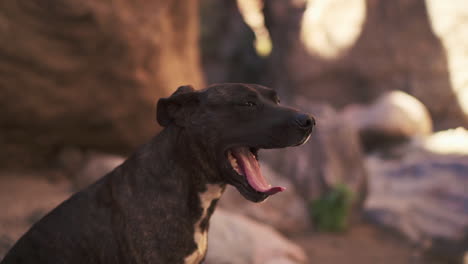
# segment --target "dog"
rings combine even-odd
[[[46,215],[19,239],[3,260],[1,264],[22,263],[113,263],[201,263],[207,251],[207,235],[210,217],[227,184],[231,184],[247,199],[253,202],[263,201],[269,196],[284,190],[281,186],[271,187],[261,173],[258,161],[258,150],[302,145],[307,141],[315,124],[313,117],[289,107],[282,106],[274,90],[259,85],[230,83],[214,85],[199,91],[190,86],[181,86],[170,97],[159,99],[157,106],[157,120],[164,129],[139,149],[121,165],[84,190],[77,193]]]

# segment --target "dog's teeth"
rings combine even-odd
[[[238,174],[242,175],[241,171],[237,162],[237,159],[233,157],[232,153],[229,150],[228,155],[228,159],[232,167]]]

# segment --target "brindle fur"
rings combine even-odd
[[[160,133],[140,148],[121,165],[87,188],[69,198],[35,224],[14,246],[5,257],[1,264],[20,263],[110,263],[114,264],[123,263],[184,263],[184,259],[196,251],[197,246],[194,240],[195,224],[199,223],[200,230],[208,230],[209,219],[215,208],[217,200],[213,200],[205,214],[205,218],[201,219],[204,209],[200,203],[200,195],[206,191],[208,183],[223,187],[227,184],[232,184],[248,199],[255,202],[263,200],[268,196],[252,189],[245,180],[234,172],[226,159],[225,152],[228,147],[243,145],[258,148],[275,148],[301,144],[310,133],[311,128],[298,127],[298,122],[304,121],[304,115],[291,108],[279,106],[276,95],[273,90],[257,85],[235,84],[219,84],[197,92],[191,86],[182,86],[170,97],[161,99],[158,104],[158,122],[165,127]],[[255,101],[254,109],[244,103]]]

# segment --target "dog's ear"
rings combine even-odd
[[[197,93],[194,88],[190,85],[186,85],[184,86],[180,86],[170,97],[164,98],[159,99],[157,106],[157,120],[160,125],[164,127],[168,126],[169,124],[173,122],[179,126],[184,126],[188,116],[193,110],[191,111],[189,106],[198,103]]]

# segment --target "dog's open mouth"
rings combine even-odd
[[[286,189],[283,187],[272,187],[267,181],[260,171],[260,167],[259,163],[257,159],[257,149],[245,147],[236,147],[231,149],[227,151],[227,156],[230,163],[235,172],[241,176],[245,176],[249,185],[258,192],[269,195],[272,195],[278,192],[284,191]]]

